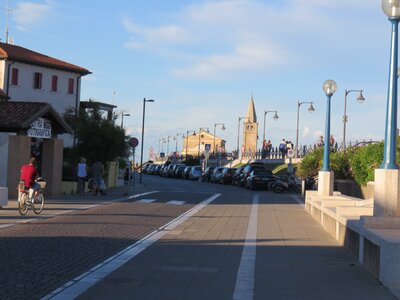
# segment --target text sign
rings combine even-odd
[[[51,138],[51,124],[49,120],[43,118],[39,118],[31,124],[31,128],[28,130],[27,134],[29,137],[42,138]]]
[[[138,146],[139,142],[137,138],[133,137],[131,138],[130,138],[128,142],[131,147],[136,148]]]

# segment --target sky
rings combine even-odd
[[[182,134],[204,127],[225,140],[227,150],[231,151],[237,148],[238,118],[245,116],[250,99],[253,96],[259,125],[259,144],[262,144],[264,111],[278,111],[279,120],[275,121],[271,112],[266,115],[266,137],[276,146],[283,137],[295,143],[298,102],[314,102],[315,113],[307,112],[308,104],[300,105],[299,145],[316,143],[325,130],[327,99],[322,89],[323,82],[328,79],[336,80],[338,89],[331,99],[331,133],[338,142],[343,140],[343,122],[345,90],[364,90],[365,101],[360,105],[356,100],[358,92],[348,93],[346,141],[382,140],[384,135],[388,79],[391,25],[381,8],[381,0],[216,0],[212,1],[190,0],[121,0],[117,1],[89,0],[56,0],[24,1],[10,0],[9,34],[15,44],[89,69],[92,73],[82,79],[81,100],[93,99],[116,105],[118,114],[126,113],[124,124],[128,134],[141,140],[143,99],[155,99],[154,103],[146,103],[144,152],[148,152],[151,146],[158,153],[161,139],[170,137],[169,149],[174,150],[176,144],[172,137],[178,137],[178,151],[182,146]],[[6,12],[3,8],[0,12],[0,38],[5,41]],[[0,7],[7,8],[7,0],[0,0]],[[218,123],[225,123],[226,130],[222,130]]]

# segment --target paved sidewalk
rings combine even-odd
[[[80,295],[79,299],[247,299],[395,299],[395,297],[370,274],[342,247],[289,195],[266,193],[250,193],[226,194],[219,197],[183,223],[174,228],[164,232],[157,241],[110,274],[98,274],[100,281]],[[59,295],[61,299],[65,299],[65,295]]]

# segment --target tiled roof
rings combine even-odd
[[[6,59],[31,64],[47,67],[78,73],[85,75],[92,73],[84,68],[59,60],[19,46],[3,43],[0,42],[0,59]]]
[[[24,131],[30,128],[31,124],[39,118],[43,117],[51,121],[53,131],[57,134],[66,133],[72,133],[72,131],[63,119],[52,107],[49,103],[33,102],[7,101],[0,101],[0,132],[17,132]]]

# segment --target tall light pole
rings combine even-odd
[[[303,104],[310,104],[308,111],[311,113],[315,111],[314,107],[313,106],[313,102],[302,102],[298,101],[297,108],[297,121],[296,138],[295,156],[296,157],[298,157],[298,148],[299,130],[299,116],[300,106]]]
[[[167,153],[167,157],[168,159],[169,151],[169,144],[171,136],[168,136],[167,139],[167,149],[166,153],[167,151],[166,155]]]
[[[144,133],[145,115],[145,108],[146,102],[156,102],[152,99],[148,99],[144,98],[143,101],[143,108],[142,125],[142,130],[141,147],[141,153],[140,168],[141,172],[140,173],[139,182],[141,185],[142,181],[142,177],[143,163],[143,156],[144,138]]]
[[[176,144],[175,153],[179,152],[178,151],[178,138],[181,134],[182,137],[185,135],[181,133],[177,133],[175,138],[175,135],[174,138],[175,142],[176,140]]]
[[[226,129],[224,123],[215,123],[214,126],[214,130],[213,145],[214,153],[218,152],[217,151],[215,145],[215,140],[216,130],[216,126],[222,125],[221,129],[224,130]]]
[[[123,128],[123,122],[124,116],[130,116],[130,114],[129,113],[125,114],[126,113],[121,113],[121,128]]]
[[[346,151],[346,125],[348,121],[348,117],[346,113],[347,105],[347,95],[352,92],[358,92],[360,93],[356,100],[361,104],[362,103],[366,100],[365,99],[363,96],[363,90],[347,90],[346,88],[345,92],[344,105],[343,125],[343,151]]]
[[[240,127],[240,121],[243,119],[248,119],[247,115],[246,117],[239,117],[238,120],[238,126],[237,141],[237,153],[239,159],[239,143]]]
[[[278,114],[277,116],[277,111],[266,111],[265,109],[264,114],[264,121],[263,136],[263,143],[266,137],[266,115],[271,112],[274,112],[275,113],[273,117],[273,118],[276,122],[279,118]]]
[[[186,147],[185,160],[187,160],[188,152],[188,137],[189,133],[193,133],[194,136],[196,133],[196,131],[190,131],[190,130],[186,132]]]
[[[330,112],[331,106],[331,99],[332,95],[336,92],[337,88],[336,82],[333,80],[328,80],[324,82],[323,86],[323,90],[325,93],[327,97],[326,121],[325,128],[325,132],[324,153],[324,157],[323,162],[322,171],[330,171],[330,145],[329,141],[330,133],[330,124],[331,110]]]
[[[392,26],[391,39],[390,64],[389,71],[389,81],[388,88],[387,107],[386,118],[383,162],[381,165],[381,169],[399,169],[396,159],[396,141],[397,119],[397,91],[398,51],[398,27],[400,19],[400,9],[398,1],[386,0],[382,0],[382,8],[385,14],[387,15]]]

